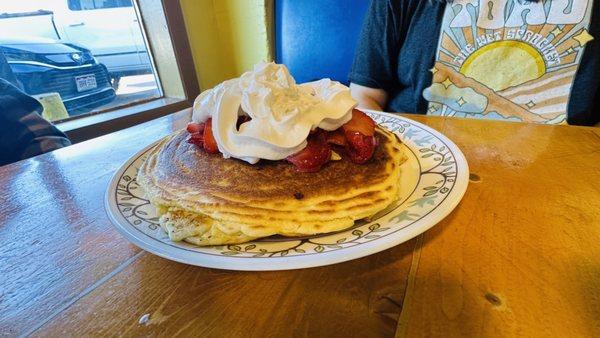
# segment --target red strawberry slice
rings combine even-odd
[[[367,115],[363,112],[357,109],[353,109],[352,114],[352,119],[348,122],[342,126],[343,130],[345,131],[346,135],[350,132],[358,132],[366,136],[373,136],[375,128],[375,122]]]
[[[202,133],[205,127],[205,123],[199,123],[189,122],[186,128],[187,132],[191,134],[198,133]]]
[[[203,148],[204,139],[203,132],[205,128],[205,123],[197,123],[191,122],[187,125],[186,129],[189,134],[190,132],[190,137],[187,141],[187,142]]]
[[[366,163],[373,155],[377,142],[374,136],[366,136],[359,132],[346,132],[346,137],[348,141],[348,145],[346,147],[346,151],[350,159],[353,163],[360,164]]]
[[[317,172],[324,164],[328,162],[331,156],[331,149],[327,143],[325,138],[325,134],[319,132],[316,136],[310,136],[307,140],[308,144],[304,149],[292,155],[287,157],[288,161],[295,165],[297,170],[301,172]]]
[[[338,129],[327,133],[327,143],[336,145],[341,146],[345,146],[347,142],[345,135],[342,129],[338,127]]]
[[[192,133],[187,141],[187,142],[195,145],[202,148],[204,147],[204,138],[202,133]]]
[[[210,117],[206,122],[205,127],[203,132],[204,144],[204,149],[209,153],[210,153],[214,154],[219,152],[217,144],[212,132],[212,120]]]

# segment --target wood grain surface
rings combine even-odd
[[[470,121],[424,119],[429,124],[456,142],[468,159],[472,179],[465,197],[455,212],[443,226],[436,226],[425,234],[413,292],[407,294],[398,333],[402,336],[493,336],[600,337],[600,138],[596,133],[598,129],[565,126],[545,126],[499,122],[477,123]]]
[[[0,167],[0,254],[0,335],[14,336],[30,332],[54,316],[85,293],[101,279],[128,264],[140,250],[122,238],[111,225],[104,210],[103,197],[110,178],[122,163],[144,146],[185,125],[185,113],[181,115],[165,117],[158,121],[85,142],[28,160]]]
[[[300,270],[272,272],[238,272],[207,269],[175,263],[141,251],[118,234],[106,216],[103,203],[105,190],[112,174],[127,159],[144,146],[185,125],[190,112],[182,112],[0,169],[0,336],[84,336],[107,335],[134,336],[340,336],[591,336],[600,336],[600,135],[595,128],[538,125],[418,116],[409,116],[438,130],[457,143],[468,158],[472,179],[465,197],[455,211],[431,230],[411,241],[368,257],[331,266]]]

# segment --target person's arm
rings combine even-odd
[[[359,103],[359,107],[376,110],[382,110],[386,108],[389,91],[398,85],[396,73],[399,43],[397,28],[399,18],[394,13],[393,2],[386,0],[373,0],[367,12],[359,38],[349,78],[351,94]]]
[[[358,101],[358,108],[368,109],[382,111],[386,104],[387,100],[387,93],[384,89],[373,88],[367,87],[353,83],[350,83],[350,91],[353,98]]]
[[[66,146],[71,144],[70,140],[60,131],[53,125],[41,116],[42,106],[38,101],[22,92],[14,86],[6,81],[0,78],[0,165],[6,164],[34,156]]]

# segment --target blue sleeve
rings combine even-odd
[[[394,9],[392,1],[384,0],[372,0],[364,21],[358,43],[349,77],[350,82],[372,88],[388,89],[394,86],[397,82],[396,77],[399,48],[398,30],[401,12]]]
[[[36,100],[20,91],[11,84],[0,78],[0,165],[6,164],[16,161],[34,156],[66,146],[71,144],[68,138],[52,124],[40,116],[42,109],[41,104]]]

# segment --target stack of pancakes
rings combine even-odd
[[[160,224],[173,241],[184,241],[201,246],[239,243],[277,234],[285,236],[301,236],[338,231],[352,226],[356,220],[367,218],[386,208],[398,198],[400,166],[405,159],[398,136],[377,126],[376,135],[379,142],[371,161],[360,165],[346,160],[330,161],[317,173],[300,173],[287,161],[261,161],[254,165],[235,159],[224,159],[221,154],[209,154],[186,141],[189,135],[185,129],[160,141],[139,170],[137,180],[160,215]]]

